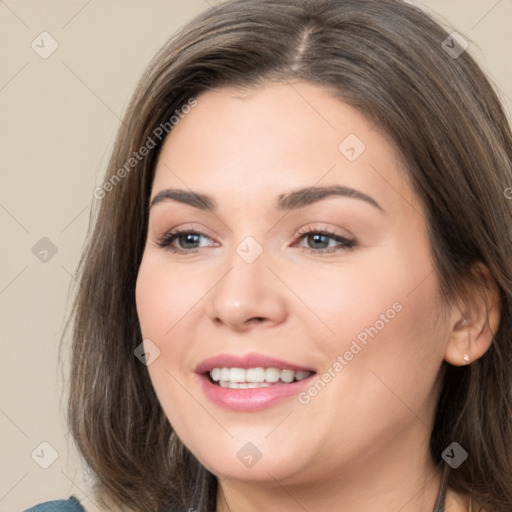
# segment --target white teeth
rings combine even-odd
[[[240,383],[228,381],[227,386],[222,386],[223,382],[221,380],[220,385],[223,387],[227,387],[233,389],[243,389],[252,388],[267,387],[271,385],[271,384],[265,382],[259,383]]]
[[[268,382],[274,383],[278,381],[281,375],[281,371],[280,369],[271,367],[272,368],[267,368],[265,371],[265,380]]]
[[[264,381],[265,379],[265,369],[261,367],[257,367],[259,368],[251,368],[246,370],[246,373],[245,380],[250,383],[259,383]]]
[[[307,371],[299,371],[295,372],[295,379],[298,381],[302,380],[306,378],[310,375],[311,375],[311,372]]]
[[[295,381],[300,381],[310,376],[313,372],[305,371],[295,371],[287,369],[281,369],[273,367],[267,368],[259,367],[246,369],[240,368],[227,368],[214,368],[209,372],[212,380],[217,383],[222,387],[233,388],[231,389],[266,387],[280,380],[285,383],[291,383]]]
[[[249,382],[251,383],[247,383],[247,387],[250,388],[267,387],[271,384],[265,382],[259,383],[255,383]]]
[[[230,376],[229,380],[232,382],[245,382],[246,376],[246,370],[242,368],[231,368],[230,371]]]
[[[294,379],[295,375],[295,371],[291,370],[283,370],[281,373],[281,380],[282,380],[287,383],[291,383]]]
[[[221,373],[221,369],[219,368],[213,368],[211,372],[211,376],[214,381],[219,381],[220,379]]]

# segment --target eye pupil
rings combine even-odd
[[[197,240],[192,240],[190,239],[193,237],[197,239],[198,237],[198,235],[196,234],[190,233],[188,234],[182,235],[179,237],[181,243],[185,238],[185,244],[190,243],[192,244],[197,243]]]
[[[323,242],[320,240],[318,239],[325,238],[326,238],[325,235],[319,234],[313,234],[315,235],[309,235],[315,240],[315,244],[316,242],[325,243],[325,241]]]

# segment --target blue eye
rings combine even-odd
[[[313,241],[314,244],[316,244],[316,248],[304,247],[300,246],[302,250],[319,254],[337,252],[350,249],[356,246],[356,241],[344,237],[335,233],[323,230],[311,229],[299,233],[299,240]],[[336,245],[329,247],[329,242],[331,241],[338,242],[338,247]]]
[[[194,244],[198,243],[198,239],[203,236],[207,238],[204,234],[197,231],[188,229],[189,230],[176,230],[165,233],[157,242],[158,247],[165,248],[173,252],[183,253],[196,252],[198,251],[198,247],[187,247],[186,244]],[[171,245],[176,239],[180,242],[184,242],[185,247],[176,247]]]
[[[317,254],[330,253],[348,250],[356,246],[356,241],[331,232],[322,230],[309,229],[299,233],[299,241],[305,240],[312,241],[316,247],[305,247],[301,246],[300,249],[308,252]],[[174,253],[188,254],[197,252],[200,248],[196,244],[200,243],[201,237],[212,240],[204,234],[198,231],[187,229],[181,230],[175,230],[165,233],[157,242],[158,246]],[[179,247],[172,245],[177,239]],[[331,241],[335,242],[334,246],[329,246]],[[206,247],[214,245],[210,243]]]

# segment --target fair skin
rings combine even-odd
[[[150,210],[147,241],[137,281],[136,302],[143,337],[158,347],[161,355],[147,368],[162,407],[181,440],[203,465],[220,479],[217,512],[276,510],[432,512],[440,484],[440,474],[429,459],[428,445],[439,389],[436,380],[443,360],[461,366],[465,351],[473,362],[488,349],[499,318],[492,310],[487,322],[484,305],[443,307],[429,249],[424,209],[408,184],[394,149],[383,133],[357,111],[314,84],[269,83],[251,90],[218,89],[199,95],[197,106],[176,125],[166,140],[158,161],[150,199],[163,189],[181,189],[209,195],[218,204],[214,213],[169,199],[156,203]],[[378,326],[378,331],[329,383],[305,405],[292,396],[255,413],[229,410],[210,401],[201,388],[195,366],[204,359],[222,353],[242,354],[256,352],[315,369],[320,376],[350,349],[352,341],[398,303],[402,308]],[[331,196],[293,211],[276,210],[277,197],[301,187],[346,186],[370,196],[381,208],[355,197]],[[367,148],[352,162],[337,147],[350,134],[356,134]],[[250,264],[235,249],[248,235],[257,241],[263,252]],[[171,245],[178,253],[155,243],[172,228],[199,231],[201,236],[176,238]],[[251,468],[241,463],[236,453],[250,441],[263,454]],[[468,511],[468,498],[448,490],[445,512]],[[315,240],[311,235],[326,230],[357,242],[348,250],[329,236]],[[296,234],[301,227],[313,230],[310,236]]]

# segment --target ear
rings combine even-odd
[[[455,366],[466,365],[480,358],[490,347],[495,334],[499,326],[501,306],[499,288],[495,280],[492,276],[487,266],[480,262],[476,262],[472,269],[472,274],[477,278],[465,285],[465,296],[461,298],[461,307],[453,309],[451,317],[452,329],[446,346],[445,361]]]

